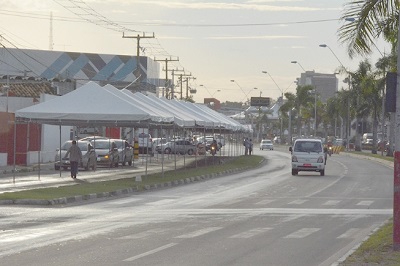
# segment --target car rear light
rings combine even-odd
[[[324,161],[322,160],[324,160],[323,156],[320,156],[317,161],[319,163],[323,163]]]
[[[298,161],[296,156],[292,156],[292,162],[298,162]]]

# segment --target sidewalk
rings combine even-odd
[[[8,166],[0,167],[0,193],[27,190],[37,188],[50,187],[54,187],[74,184],[74,180],[70,176],[70,171],[66,170],[58,171],[54,170],[54,163],[41,164],[39,170],[39,165],[25,166],[16,166],[14,171],[14,166]],[[162,163],[162,156],[156,157],[148,157],[146,168],[146,161],[144,157],[135,160],[133,166],[120,166],[117,168],[99,168],[95,171],[90,170],[86,171],[79,171],[77,180],[86,182],[95,182],[102,181],[125,178],[134,178],[138,177],[145,178],[147,167],[147,174],[160,173],[175,169],[175,165],[174,156],[165,156],[163,166]],[[195,160],[195,157],[186,156],[185,159],[181,156],[176,156],[176,169],[182,168]],[[115,171],[115,175],[111,174]]]

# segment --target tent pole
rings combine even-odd
[[[147,176],[148,168],[148,162],[149,148],[148,149],[149,143],[147,143],[146,151],[147,149],[146,156],[145,171],[145,176]],[[147,126],[147,130],[148,134],[150,134],[149,123],[148,121]],[[149,141],[150,140],[146,141],[149,142]]]
[[[15,185],[15,180],[16,164],[16,121],[14,116],[14,137],[13,154],[13,182]]]
[[[37,128],[38,134],[37,132],[38,138],[38,179],[40,182],[41,166],[41,158],[40,154],[41,150],[41,137],[40,139],[41,132],[40,127],[42,126],[39,124],[37,124]]]
[[[162,151],[161,159],[162,173],[162,177],[164,177],[164,152]],[[161,135],[160,133],[161,137],[160,144],[159,144],[161,148],[162,146],[163,131],[162,124],[160,125]]]
[[[59,168],[59,176],[61,177],[62,160],[61,155],[61,125],[59,125],[59,161],[60,159]]]

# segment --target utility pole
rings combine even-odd
[[[162,59],[154,59],[154,61],[164,61],[165,63],[165,69],[164,69],[166,73],[165,82],[165,90],[167,100],[168,98],[168,85],[167,87],[168,79],[168,62],[175,61],[179,61],[179,58],[173,59],[170,56],[169,60],[168,58]],[[162,97],[164,97],[164,89],[162,92]]]
[[[190,98],[189,97],[189,86],[188,85],[189,79],[191,79],[195,80],[197,78],[189,76],[187,77],[186,78],[186,99]]]
[[[191,72],[190,74],[180,73],[182,74],[175,74],[173,71],[172,75],[174,76],[175,75],[179,76],[180,88],[180,98],[182,101],[183,97],[183,77],[190,76],[191,76]],[[177,71],[176,69],[175,71]],[[173,95],[172,96],[173,98]]]
[[[174,79],[175,75],[180,75],[175,73],[176,72],[184,72],[184,69],[180,69],[176,68],[177,69],[168,70],[172,72],[172,83],[170,97],[169,97],[170,99],[174,99],[175,87],[175,83]],[[168,94],[167,97],[168,98]]]
[[[139,58],[140,60],[140,40],[142,39],[151,38],[155,38],[154,32],[152,36],[146,36],[144,32],[142,36],[139,35],[139,34],[136,36],[125,36],[124,32],[122,38],[132,38],[137,39],[137,49],[136,58],[137,56],[136,72],[135,76],[137,77],[137,82],[139,82],[140,84],[141,78],[140,63]]]

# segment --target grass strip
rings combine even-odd
[[[364,242],[360,245],[361,246],[340,265],[345,266],[368,265],[400,265],[400,252],[394,251],[393,248],[393,220],[391,220],[374,233]]]
[[[207,166],[203,166],[195,167],[195,162],[183,169],[168,171],[164,172],[164,177],[159,173],[151,174],[144,177],[141,182],[136,181],[135,177],[129,178],[124,178],[106,181],[91,182],[79,181],[76,184],[64,186],[43,188],[21,191],[13,192],[7,192],[0,195],[0,200],[15,200],[20,199],[49,200],[59,198],[93,194],[115,191],[128,188],[135,188],[140,191],[144,189],[145,186],[163,183],[171,182],[191,177],[199,176],[222,172],[234,169],[245,169],[258,167],[265,157],[253,155],[251,156],[227,157],[222,159],[218,157],[209,162]]]

